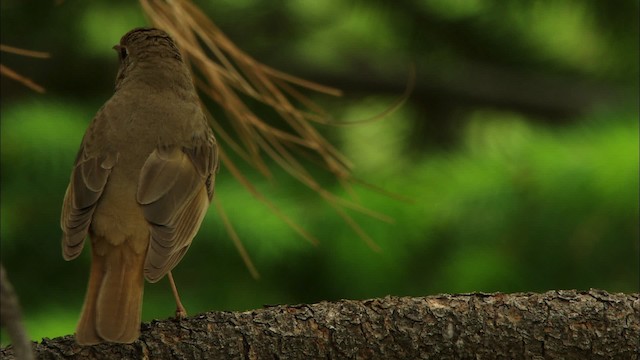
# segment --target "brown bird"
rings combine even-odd
[[[170,272],[184,256],[199,228],[212,199],[218,162],[216,141],[201,107],[189,70],[173,40],[163,31],[151,28],[142,28],[129,31],[114,48],[119,54],[120,64],[113,96],[101,108],[87,129],[80,147],[66,192],[61,217],[63,258],[67,260],[74,259],[81,253],[86,235],[91,239],[92,260],[87,292],[75,337],[79,344],[93,344],[104,342],[130,343],[139,338],[144,280],[155,283],[168,273],[179,311],[185,314],[176,292]]]

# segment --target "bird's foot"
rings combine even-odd
[[[187,317],[187,313],[186,309],[182,306],[178,306],[176,309],[175,316],[176,319],[181,320],[186,318]]]

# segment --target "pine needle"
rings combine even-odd
[[[44,87],[38,84],[29,78],[21,74],[2,64],[0,64],[0,75],[12,79],[39,93],[45,93],[46,91]],[[49,53],[43,52],[23,49],[11,46],[0,44],[0,52],[4,52],[22,56],[45,59],[50,57]]]
[[[303,79],[277,70],[258,62],[240,49],[190,0],[139,0],[142,8],[153,25],[166,31],[172,36],[182,51],[185,59],[193,68],[196,85],[205,95],[219,105],[229,119],[231,130],[226,130],[222,123],[210,116],[211,124],[220,142],[220,158],[227,170],[257,199],[266,205],[279,217],[304,238],[315,244],[317,240],[295,222],[280,211],[276,205],[255,188],[224,149],[228,148],[266,177],[271,179],[271,173],[264,160],[269,157],[289,175],[319,195],[368,246],[378,252],[379,248],[369,236],[344,209],[348,209],[383,221],[392,222],[390,217],[367,208],[356,202],[338,197],[320,185],[298,159],[302,155],[310,157],[321,167],[327,170],[348,190],[352,183],[361,183],[352,177],[352,163],[316,129],[315,124],[330,125],[340,125],[351,124],[333,121],[325,110],[303,93],[308,91],[334,96],[341,96],[340,90]],[[247,97],[273,109],[285,126],[274,127],[254,113],[243,101]],[[222,217],[227,229],[250,272],[256,277],[257,272],[225,213],[221,204],[216,201],[216,206]],[[401,106],[411,90],[410,84],[404,95],[386,111],[367,121],[377,120]]]

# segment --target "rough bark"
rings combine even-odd
[[[277,359],[524,359],[637,359],[640,348],[640,294],[611,294],[596,289],[588,292],[552,291],[546,293],[488,294],[480,293],[418,297],[390,297],[360,301],[347,300],[306,305],[276,306],[245,312],[211,312],[181,320],[154,321],[142,325],[142,337],[130,345],[106,344],[90,347],[76,346],[72,336],[44,340],[33,346],[39,359]],[[13,359],[13,349],[7,348],[0,351],[1,359]]]

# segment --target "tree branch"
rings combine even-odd
[[[16,356],[22,360],[30,360],[35,359],[31,350],[31,343],[22,323],[22,316],[19,301],[14,289],[6,274],[4,266],[0,263],[0,325],[6,329],[14,345]]]
[[[210,312],[183,320],[162,320],[143,324],[141,339],[130,345],[103,344],[90,347],[77,346],[71,336],[44,340],[34,346],[39,359],[120,359],[124,358],[183,359],[271,359],[276,358],[299,359],[409,359],[436,358],[440,359],[489,358],[637,359],[640,348],[640,294],[611,294],[598,290],[586,292],[566,291],[551,291],[546,293],[486,294],[480,293],[418,297],[390,297],[361,301],[347,300],[306,305],[276,306],[245,312]],[[9,347],[0,351],[1,359],[14,359],[13,349]]]
[[[445,72],[418,66],[414,89],[410,98],[419,103],[431,98],[445,98],[458,105],[475,107],[479,105],[503,107],[534,114],[553,117],[572,117],[582,114],[601,104],[624,101],[624,89],[616,85],[599,83],[575,77],[505,68],[468,61],[457,64],[455,72]],[[354,55],[352,70],[339,73],[311,67],[300,68],[295,63],[277,65],[303,78],[321,82],[336,87],[353,96],[353,92],[364,91],[368,94],[381,93],[400,95],[406,89],[408,66],[388,65],[384,73],[372,68],[370,63],[366,59],[360,60]]]

